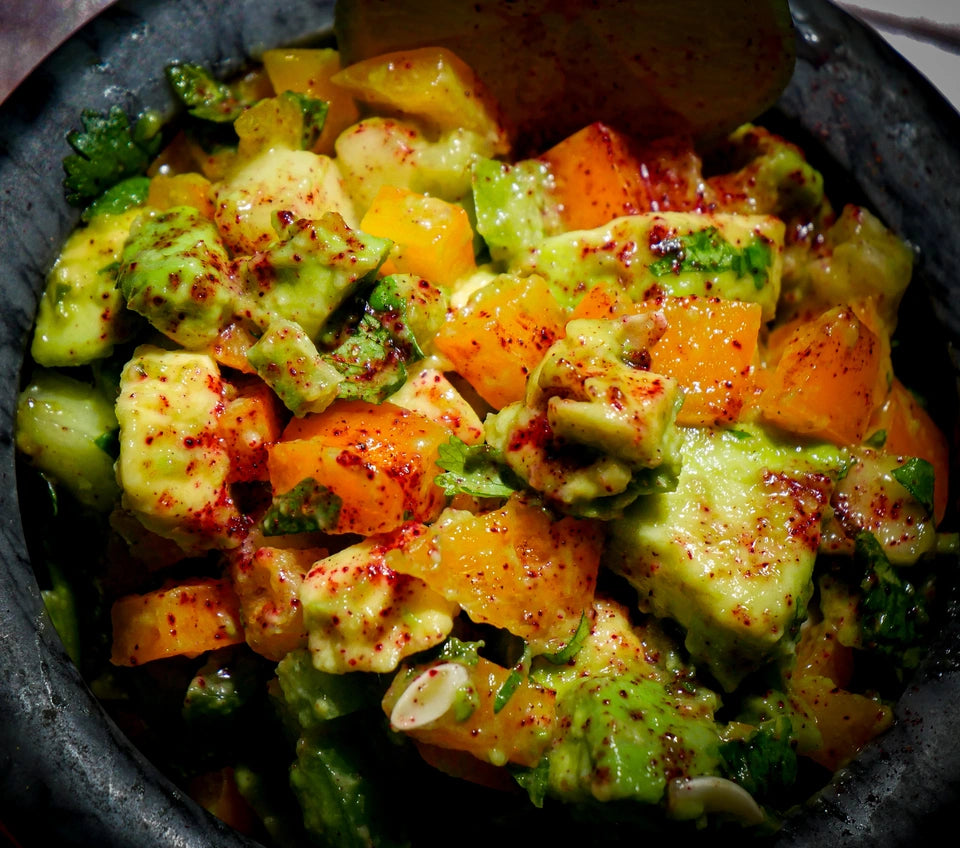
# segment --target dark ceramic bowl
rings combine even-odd
[[[107,718],[69,660],[43,608],[28,555],[17,492],[12,431],[19,372],[45,274],[77,216],[63,201],[61,160],[69,151],[64,139],[84,107],[102,111],[117,103],[132,115],[150,107],[166,112],[173,107],[161,70],[171,60],[200,62],[226,75],[266,47],[308,40],[329,31],[333,3],[326,0],[125,0],[113,6],[48,59],[0,109],[0,241],[3,305],[0,311],[0,597],[0,821],[24,844],[96,845],[104,848],[250,846],[250,842],[206,814],[157,772]],[[870,207],[919,249],[915,280],[905,304],[902,326],[913,334],[919,354],[908,372],[926,378],[925,389],[956,446],[958,347],[960,343],[960,238],[960,213],[955,187],[960,183],[960,118],[929,84],[878,37],[824,0],[793,0],[799,55],[794,79],[768,120],[803,144],[835,190]],[[947,611],[930,657],[897,705],[897,722],[777,835],[777,845],[906,845],[938,833],[960,801],[960,620],[956,583],[946,574]]]

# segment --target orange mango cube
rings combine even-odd
[[[575,632],[582,613],[592,605],[603,540],[601,526],[590,520],[567,517],[554,521],[544,507],[513,497],[502,508],[479,515],[453,510],[444,513],[432,528],[408,528],[413,535],[387,557],[388,565],[396,571],[417,577],[450,601],[456,602],[473,621],[492,624],[537,645],[558,649]]]
[[[200,579],[139,595],[123,596],[114,603],[111,613],[113,632],[111,663],[120,666],[134,666],[155,660],[180,655],[195,657],[205,652],[244,642],[245,637],[240,615],[239,602],[228,580]]]
[[[638,307],[661,310],[666,320],[665,332],[650,349],[650,371],[677,379],[684,391],[684,402],[676,417],[680,425],[707,425],[731,423],[739,419],[752,387],[752,368],[762,321],[760,304],[709,297],[688,296],[663,298]]]
[[[381,270],[381,274],[406,273],[418,275],[437,285],[450,286],[458,279],[476,270],[473,248],[473,232],[465,208],[437,198],[418,194],[402,188],[383,186],[378,192],[370,208],[361,220],[360,229],[372,235],[391,239],[395,244],[388,259]]]
[[[455,312],[435,337],[435,348],[449,359],[453,367],[491,407],[498,409],[524,397],[527,378],[546,353],[552,343],[563,335],[565,315],[543,278],[535,275],[523,278],[502,275],[476,292],[466,305]]]
[[[881,429],[886,435],[883,451],[901,456],[922,458],[930,462],[934,469],[934,519],[937,524],[943,519],[948,501],[949,465],[949,449],[947,439],[927,412],[900,381],[894,378],[888,397],[871,420],[867,431],[868,435]]]
[[[358,121],[361,115],[351,94],[332,82],[332,77],[341,70],[339,51],[331,48],[280,48],[265,51],[262,58],[263,65],[275,92],[279,94],[288,91],[327,101],[328,109],[323,130],[313,150],[319,154],[333,155],[335,138],[345,129]]]
[[[642,174],[642,164],[633,153],[629,138],[600,122],[591,124],[560,142],[540,157],[549,165],[555,181],[554,193],[563,223],[568,230],[590,229],[600,226],[615,218],[648,210],[650,206]]]
[[[466,720],[457,721],[449,712],[430,724],[404,731],[417,741],[443,748],[468,752],[482,760],[500,765],[510,762],[526,766],[535,766],[544,754],[551,738],[555,716],[555,693],[523,680],[500,711],[495,711],[496,697],[512,672],[480,656],[477,665],[469,667],[470,685],[478,697],[478,705]],[[412,678],[401,673],[394,680],[383,699],[382,706],[388,716]]]
[[[760,400],[761,412],[764,418],[790,432],[822,438],[840,445],[858,445],[864,438],[871,418],[886,396],[891,369],[888,339],[871,316],[871,305],[868,301],[861,305],[847,305],[835,307],[797,325],[785,344]]]
[[[433,481],[440,469],[435,465],[440,445],[447,442],[449,434],[443,426],[423,416],[387,402],[378,405],[361,401],[338,401],[322,412],[294,419],[287,426],[280,441],[269,447],[268,465],[271,484],[275,495],[288,492],[305,479],[311,478],[337,495],[342,503],[336,525],[329,532],[371,535],[396,529],[407,520],[430,521],[438,515],[444,504],[444,493]]]
[[[350,65],[334,76],[333,82],[365,103],[397,113],[415,116],[442,131],[464,129],[479,135],[489,142],[493,153],[502,154],[509,152],[509,139],[501,121],[499,106],[473,70],[449,49],[441,47],[423,47],[383,54]]]

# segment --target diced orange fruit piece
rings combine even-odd
[[[543,154],[541,158],[549,165],[555,181],[554,193],[563,223],[568,230],[590,229],[600,226],[619,216],[636,214],[651,207],[641,172],[641,163],[632,152],[629,138],[601,122],[596,122],[571,135]]]
[[[448,441],[449,434],[443,426],[423,416],[390,403],[374,404],[361,401],[337,401],[323,412],[294,419],[287,426],[280,441],[268,448],[270,480],[275,494],[288,492],[305,479],[311,478],[340,497],[342,504],[337,524],[330,532],[370,535],[395,529],[407,520],[430,521],[436,518],[444,503],[443,491],[433,482],[440,469],[435,465],[440,445]]]
[[[812,676],[793,680],[791,689],[810,709],[815,718],[822,740],[819,748],[806,754],[813,760],[833,772],[846,764],[872,739],[891,725],[893,718],[890,707],[871,698],[839,688],[828,678]]]
[[[163,211],[178,206],[189,206],[195,208],[203,215],[212,220],[215,212],[215,207],[211,192],[211,182],[201,174],[192,172],[168,175],[161,173],[153,177],[150,183],[146,205]]]
[[[262,100],[247,108],[234,122],[234,127],[239,138],[238,147],[238,155],[244,159],[251,159],[269,148],[280,147],[290,150],[301,150],[304,128],[303,113],[299,105],[289,98],[271,97]]]
[[[239,602],[228,580],[200,579],[139,595],[128,595],[117,600],[112,607],[113,640],[111,663],[122,666],[134,666],[158,659],[179,655],[194,657],[204,652],[244,642],[244,632],[240,620]]]
[[[508,770],[477,758],[469,752],[441,747],[414,740],[415,746],[423,760],[431,766],[448,775],[499,791],[510,792],[517,792],[519,786]]]
[[[663,298],[637,306],[637,310],[654,309],[662,312],[667,326],[662,336],[649,350],[650,360],[649,371],[676,379],[684,390],[684,401],[676,420],[681,425],[706,425],[730,423],[739,419],[752,387],[752,369],[762,320],[760,304],[709,297],[687,296]]]
[[[318,142],[313,148],[314,152],[333,155],[335,138],[345,129],[358,121],[360,116],[352,95],[332,82],[331,78],[341,69],[339,52],[331,48],[282,48],[265,51],[261,59],[274,90],[278,94],[289,91],[326,101],[328,108],[324,127]]]
[[[466,720],[458,721],[449,712],[428,725],[405,731],[416,740],[439,747],[469,752],[480,759],[499,765],[509,762],[532,767],[539,763],[549,743],[555,715],[555,692],[535,686],[524,679],[499,711],[494,711],[497,694],[507,681],[511,671],[481,657],[476,665],[469,667],[471,685],[479,700],[478,706]],[[407,676],[399,673],[383,699],[383,710],[388,716],[410,680]]]
[[[473,70],[449,49],[438,47],[424,47],[382,54],[345,67],[332,81],[365,103],[397,113],[415,116],[441,130],[464,129],[478,134],[491,142],[493,153],[502,154],[509,152],[509,141],[501,120],[499,106]]]
[[[389,258],[381,270],[381,274],[406,273],[418,275],[438,285],[449,286],[463,276],[476,270],[473,248],[473,233],[466,210],[462,207],[437,198],[418,194],[402,188],[382,186],[360,224],[360,229],[372,235],[391,239],[394,243]]]
[[[582,297],[571,314],[569,320],[586,319],[594,320],[619,318],[634,313],[634,304],[628,295],[620,288],[601,283],[591,287]]]
[[[235,381],[236,396],[226,402],[222,413],[218,420],[220,435],[230,457],[231,467],[229,482],[237,482],[269,479],[267,467],[267,446],[277,441],[282,433],[284,418],[278,398],[262,381],[253,379]]]
[[[261,546],[249,557],[237,558],[232,565],[231,576],[239,599],[246,640],[251,649],[276,663],[292,650],[307,645],[307,636],[299,596],[303,579],[317,561],[327,556],[328,552],[321,548],[282,548]]]
[[[418,577],[449,600],[456,602],[474,622],[493,624],[538,645],[563,644],[574,634],[583,611],[592,606],[603,536],[599,525],[591,520],[566,517],[557,521],[542,507],[513,496],[502,508],[479,515],[461,511],[445,512],[432,528],[421,530],[388,556],[387,563],[395,570]]]
[[[871,328],[872,321],[861,319],[862,312],[850,304],[833,308],[797,326],[785,345],[760,401],[761,413],[769,421],[793,433],[818,437],[843,445],[859,444],[863,439],[872,415],[886,397],[888,377],[890,373],[889,342],[883,333]]]
[[[647,143],[635,150],[635,157],[641,163],[640,174],[646,197],[647,205],[642,211],[692,211],[701,206],[703,189],[702,164],[691,139],[684,136],[673,136]]]
[[[812,676],[829,678],[836,686],[844,687],[849,684],[853,669],[853,649],[840,643],[836,627],[832,621],[822,620],[814,624],[809,624],[801,630],[796,652],[796,666],[791,675],[798,679]]]
[[[918,457],[929,461],[934,469],[934,519],[937,524],[944,518],[948,500],[949,466],[949,449],[946,437],[927,412],[901,382],[895,377],[886,400],[871,419],[868,429],[868,434],[881,430],[886,434],[883,450],[888,453],[909,457]]]
[[[464,307],[456,311],[435,337],[436,348],[450,360],[453,367],[488,404],[497,409],[524,397],[528,375],[540,361],[552,343],[563,334],[565,315],[543,278],[533,275],[523,278],[514,278],[505,275],[488,284],[474,295]]]
[[[258,819],[252,808],[243,796],[238,788],[234,771],[232,767],[225,767],[214,772],[208,772],[191,779],[188,787],[190,796],[203,808],[236,830],[249,835],[253,833]]]

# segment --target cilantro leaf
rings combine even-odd
[[[275,496],[262,521],[262,528],[265,535],[269,536],[327,530],[335,526],[338,520],[342,502],[340,497],[311,478],[306,478],[287,493]]]
[[[927,459],[911,458],[891,472],[893,477],[932,515],[934,510],[934,483],[935,473],[932,465]]]
[[[791,721],[782,715],[777,721],[762,724],[747,739],[736,739],[722,743],[718,750],[723,770],[729,778],[740,785],[753,796],[763,798],[780,797],[797,781],[798,769],[797,755],[793,746]]]
[[[860,532],[855,539],[854,561],[864,569],[865,575],[860,583],[863,594],[860,607],[862,633],[865,646],[880,653],[897,659],[907,668],[915,667],[920,660],[919,645],[929,620],[926,598],[911,581],[902,579],[897,571],[890,563],[879,541],[870,532]]]
[[[143,176],[134,176],[123,180],[105,191],[81,212],[81,221],[88,222],[98,215],[107,214],[119,214],[133,208],[143,205],[147,199],[150,182],[150,178]]]
[[[435,481],[449,497],[461,493],[479,497],[507,497],[523,488],[523,484],[503,462],[499,452],[487,444],[469,445],[454,435],[447,444],[440,445],[437,465],[447,473],[436,475]]]
[[[317,143],[322,133],[326,120],[329,108],[329,103],[323,100],[310,97],[301,93],[286,91],[280,96],[291,100],[298,105],[303,116],[303,132],[301,145],[304,150],[311,150]]]
[[[144,115],[132,128],[126,113],[119,107],[114,105],[106,115],[85,109],[81,114],[82,129],[68,134],[67,141],[75,152],[64,158],[63,165],[65,173],[64,186],[67,202],[75,206],[83,206],[123,180],[143,174],[159,150],[162,139],[158,131],[159,127],[152,114]]]
[[[880,428],[863,441],[865,446],[877,449],[882,449],[886,443],[887,435],[886,430]]]
[[[654,276],[665,276],[682,271],[702,271],[710,273],[733,272],[739,277],[750,275],[757,290],[763,288],[772,259],[769,244],[755,236],[748,245],[740,250],[731,244],[716,227],[709,227],[689,234],[666,239],[656,247],[663,258],[650,264],[649,269]]]
[[[339,386],[337,397],[341,399],[359,399],[378,404],[399,389],[406,380],[407,372],[403,353],[395,344],[391,334],[372,314],[365,314],[354,329],[332,352],[321,354],[321,358],[330,364],[346,378]]]
[[[166,76],[177,97],[187,108],[190,115],[197,118],[217,123],[232,123],[244,110],[249,104],[239,99],[231,87],[227,84],[216,80],[208,70],[199,65],[187,63],[169,65],[166,69]]]
[[[375,286],[365,301],[354,299],[343,306],[337,320],[327,323],[338,328],[332,331],[329,326],[321,333],[320,342],[333,348],[321,354],[322,358],[345,377],[339,387],[338,399],[359,399],[378,404],[400,388],[407,379],[407,364],[423,358],[424,354],[406,320],[407,301],[397,291],[389,276]]]

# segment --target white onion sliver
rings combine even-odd
[[[668,787],[668,806],[672,809],[689,809],[694,806],[699,807],[704,812],[725,813],[734,816],[745,824],[758,824],[765,819],[765,814],[752,796],[740,785],[730,780],[714,776],[695,776],[697,777],[672,780]]]
[[[453,662],[446,662],[429,668],[416,677],[407,687],[396,702],[390,717],[391,724],[398,730],[411,730],[433,721],[444,715],[455,703],[460,689],[468,685],[471,680],[467,668],[461,664]]]

